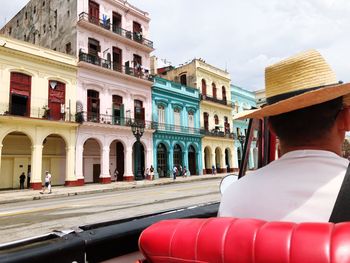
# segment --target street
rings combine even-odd
[[[219,190],[219,185],[221,178],[210,180],[198,181],[166,185],[159,185],[145,188],[124,190],[115,192],[99,193],[80,196],[73,196],[54,199],[47,199],[21,202],[1,205],[0,210],[0,244],[40,235],[55,231],[60,231],[70,229],[76,229],[80,226],[106,221],[114,220],[141,215],[182,207],[209,202],[219,201],[220,197]]]

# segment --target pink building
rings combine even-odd
[[[153,164],[153,150],[151,119],[151,90],[152,82],[149,78],[150,60],[150,54],[153,50],[153,42],[147,39],[149,23],[148,13],[142,11],[125,1],[119,0],[87,0],[53,1],[32,0],[0,31],[4,34],[78,57],[77,96],[77,119],[81,124],[78,129],[76,146],[75,171],[76,184],[80,185],[86,182],[98,182],[107,183],[114,179],[116,174],[117,180],[133,180],[137,170],[142,170]],[[141,140],[140,151],[136,151],[135,140],[131,127],[135,123],[144,125],[144,132]],[[138,158],[142,159],[136,162]]]

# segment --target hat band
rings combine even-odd
[[[330,86],[332,86],[343,83],[340,80],[338,83],[325,85],[320,86],[311,88],[294,91],[289,92],[277,95],[267,98],[266,99],[268,105],[270,105],[276,103],[280,101],[285,100],[290,98],[304,93],[307,92]]]

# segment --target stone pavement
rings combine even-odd
[[[152,181],[148,180],[137,181],[127,182],[113,182],[109,184],[87,184],[83,186],[70,187],[60,186],[52,186],[52,193],[48,194],[47,189],[45,194],[40,194],[40,191],[36,190],[29,189],[19,190],[8,190],[0,191],[0,205],[2,204],[34,200],[56,198],[68,196],[80,195],[96,193],[116,191],[129,189],[134,188],[150,187],[151,186],[168,184],[177,183],[182,183],[195,181],[215,179],[222,178],[228,174],[223,172],[222,174],[210,175],[212,174],[202,175],[196,175],[184,178],[179,176],[175,181],[171,178],[164,178],[156,179]]]

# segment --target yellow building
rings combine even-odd
[[[76,103],[76,90],[77,62],[74,57],[20,41],[0,36],[0,172],[0,189],[19,188],[19,177],[23,172],[27,177],[30,173],[30,182],[26,177],[26,185],[28,181],[33,189],[41,189],[44,178],[45,171],[49,171],[52,175],[52,185],[75,185],[76,181],[74,168],[76,131],[78,125],[75,121]]]
[[[232,108],[230,86],[230,77],[229,73],[225,71],[210,65],[200,59],[194,59],[189,63],[177,68],[173,68],[169,70],[169,67],[162,72],[167,79],[192,87],[199,89],[201,98],[200,106],[201,116],[200,121],[201,127],[201,131],[204,136],[202,139],[203,173],[211,173],[214,165],[217,172],[233,171],[234,167],[234,151],[232,124]]]

